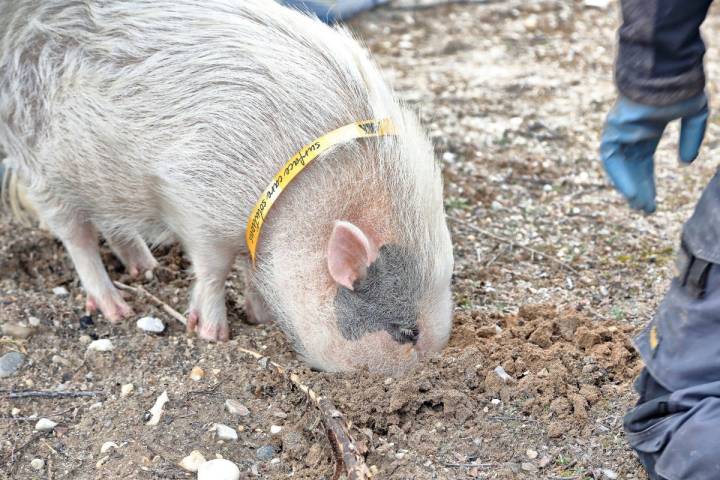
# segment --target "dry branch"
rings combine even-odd
[[[115,281],[115,286],[122,290],[128,291],[148,297],[164,310],[168,314],[177,320],[182,324],[186,326],[187,322],[186,318],[176,310],[171,307],[157,297],[146,290],[141,286],[134,287]]]
[[[509,238],[497,235],[458,218],[448,215],[447,218],[476,232],[500,242],[515,246],[547,259],[559,265],[573,273],[579,276],[579,272],[574,268],[568,264],[548,254],[528,246],[519,243]]]
[[[318,408],[336,459],[336,470],[333,479],[337,480],[344,472],[349,480],[364,480],[372,478],[372,474],[365,463],[364,458],[350,432],[350,426],[340,411],[336,409],[330,400],[319,395],[303,383],[298,376],[279,364],[268,359],[258,352],[243,348],[237,348],[242,352],[253,357],[258,360],[264,360],[265,365],[276,373],[288,379],[292,384],[303,392]],[[141,287],[132,287],[118,282],[114,282],[118,288],[148,297],[160,306],[170,315],[185,325],[186,323],[185,317],[164,302]]]
[[[105,396],[104,392],[96,391],[40,391],[30,390],[22,391],[0,390],[0,397],[11,399],[34,398],[47,398],[51,399],[64,398],[71,398],[88,397]]]

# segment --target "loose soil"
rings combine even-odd
[[[444,168],[448,212],[455,245],[455,325],[448,347],[402,378],[387,378],[365,373],[333,374],[312,371],[297,361],[285,338],[275,326],[251,326],[244,322],[241,272],[234,270],[227,284],[232,341],[213,345],[186,336],[181,325],[143,297],[129,298],[138,316],[155,315],[169,325],[163,335],[143,334],[132,321],[113,326],[98,315],[90,325],[83,317],[83,293],[66,252],[47,232],[11,223],[6,215],[0,224],[0,325],[27,324],[31,316],[41,320],[28,339],[0,338],[0,355],[14,349],[26,353],[27,361],[16,375],[0,380],[1,389],[97,392],[95,397],[11,400],[0,392],[0,479],[195,478],[176,465],[194,449],[210,459],[220,455],[238,464],[244,478],[333,478],[333,455],[316,410],[302,393],[237,348],[251,348],[294,370],[306,384],[330,399],[352,422],[355,437],[381,479],[533,479],[646,478],[622,435],[622,415],[633,403],[632,380],[642,367],[630,340],[652,314],[667,287],[679,230],[716,165],[708,160],[720,144],[717,117],[712,118],[701,159],[691,168],[681,169],[676,165],[677,129],[671,128],[657,155],[660,211],[648,218],[631,212],[607,184],[597,158],[597,141],[603,119],[615,96],[611,75],[618,8],[613,1],[607,10],[588,8],[582,2],[546,1],[471,4],[405,9],[406,1],[359,16],[349,25],[371,48],[401,97],[421,114]],[[160,264],[154,279],[142,286],[183,312],[191,281],[187,262],[177,246],[155,251]],[[148,426],[146,413],[165,390],[170,398],[159,426]],[[103,256],[113,279],[136,285],[106,247]],[[211,427],[218,422],[237,429],[238,441],[217,441]],[[86,352],[87,340],[108,337],[115,346],[111,352]],[[235,399],[249,408],[249,415],[235,418],[224,409],[225,399]],[[34,433],[35,415],[59,422],[52,433]],[[711,49],[707,61],[708,78],[719,78],[719,56]],[[719,17],[713,13],[705,29],[711,46]],[[274,447],[273,460],[258,458],[259,447]],[[201,367],[205,375],[196,382],[189,377],[193,367]],[[110,440],[119,446],[101,454],[101,445]],[[58,297],[51,291],[64,285],[70,296]],[[121,397],[121,386],[132,383],[135,391]],[[34,458],[45,460],[42,471],[30,467]]]

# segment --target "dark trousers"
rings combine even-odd
[[[634,341],[646,366],[634,385],[640,396],[637,406],[627,413],[624,424],[629,443],[636,452],[652,480],[720,480],[720,177],[716,174],[706,189],[692,217],[685,225],[679,263],[679,275],[673,281],[653,320]]]

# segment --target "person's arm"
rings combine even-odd
[[[635,102],[647,105],[664,106],[688,99],[701,93],[705,85],[703,62],[705,45],[700,34],[700,27],[707,14],[711,0],[621,0],[623,23],[619,30],[619,44],[615,80],[622,95]]]
[[[699,29],[708,11],[710,0],[622,0],[623,22],[619,32],[619,46],[616,70],[616,83],[621,95],[608,115],[602,135],[600,152],[604,167],[616,188],[624,195],[632,208],[651,213],[656,209],[655,197],[654,154],[665,128],[670,121],[682,119],[679,146],[679,159],[685,163],[690,163],[697,157],[704,135],[709,114],[707,99],[704,92],[705,81],[703,63],[705,48]]]

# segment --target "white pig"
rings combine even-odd
[[[111,281],[98,253],[98,235],[102,235],[132,275],[143,274],[157,266],[148,246],[177,238],[192,262],[195,279],[189,306],[189,329],[208,340],[228,340],[224,285],[235,258],[243,258],[247,280],[245,315],[255,322],[275,320],[308,364],[331,372],[363,368],[388,373],[401,373],[426,353],[441,350],[450,334],[452,311],[450,284],[453,263],[451,242],[444,215],[441,174],[429,142],[411,113],[398,103],[365,50],[347,32],[266,0],[0,0],[0,144],[8,156],[6,163],[24,185],[41,218],[66,247],[86,291],[88,308],[97,308],[112,322],[133,314]],[[391,118],[398,135],[349,141],[322,154],[286,188],[269,214],[259,241],[256,266],[250,263],[244,237],[248,215],[275,173],[302,146],[339,127],[361,120]]]

